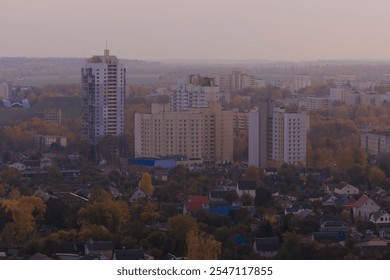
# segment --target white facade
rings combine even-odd
[[[307,132],[309,125],[308,115],[304,112],[288,112],[283,108],[274,108],[273,125],[272,154],[274,160],[281,163],[294,164],[301,164],[306,165],[306,152]]]
[[[300,89],[301,89],[312,86],[311,85],[311,76],[309,75],[296,75],[294,78],[294,88],[296,91]]]
[[[188,110],[192,108],[207,108],[209,102],[220,102],[219,87],[215,85],[215,79],[196,75],[191,75],[189,79],[190,83],[188,84],[180,83],[175,87],[173,89],[170,96],[171,111],[184,111]]]
[[[306,106],[307,110],[312,111],[310,110],[327,109],[330,107],[330,98],[326,97],[307,97],[306,100]]]
[[[361,147],[367,151],[368,155],[373,156],[377,156],[385,154],[390,153],[390,132],[386,131],[372,130],[374,131],[366,132],[362,132],[361,135]]]
[[[7,83],[3,82],[5,83],[0,83],[0,100],[5,99],[10,99],[11,97],[11,92],[10,87]]]
[[[126,83],[126,70],[116,57],[109,55],[109,51],[105,50],[104,56],[94,56],[86,61],[86,63],[81,70],[82,84],[82,101],[83,105],[82,112],[82,131],[84,138],[88,139],[96,145],[100,138],[109,135],[119,135],[124,133],[124,106]]]

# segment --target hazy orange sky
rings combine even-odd
[[[327,59],[390,59],[390,1],[386,0],[249,0],[36,0],[3,0],[1,5],[0,28],[0,56],[55,57],[85,57],[102,53],[107,41],[112,54],[122,58],[155,60],[156,59],[255,59],[300,60]]]

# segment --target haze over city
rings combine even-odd
[[[57,1],[43,0],[29,1],[15,0],[2,3],[3,12],[0,21],[0,33],[4,39],[0,47],[0,55],[6,57],[88,57],[92,53],[101,53],[106,44],[121,58],[153,60],[178,59],[196,60],[201,59],[248,60],[254,59],[281,60],[356,59],[385,60],[389,58],[390,39],[386,35],[390,20],[387,13],[390,7],[390,2],[382,0],[367,1],[327,0],[312,1],[308,0],[286,1],[245,0],[241,1],[223,0],[141,0],[115,0],[111,1],[95,0],[79,0]]]

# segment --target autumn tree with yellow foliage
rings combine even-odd
[[[219,258],[221,254],[221,242],[217,241],[214,237],[200,231],[196,228],[195,228],[188,232],[186,239],[187,245],[187,255],[188,259],[193,260],[215,260]]]
[[[15,245],[28,239],[34,234],[37,228],[37,223],[43,220],[46,209],[46,206],[41,198],[36,196],[23,196],[17,199],[6,199],[0,202],[0,210],[5,218],[2,231],[0,235],[3,242]]]

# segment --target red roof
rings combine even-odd
[[[352,208],[356,202],[357,201],[353,198],[349,198],[344,204],[344,207],[347,208]]]
[[[366,195],[362,195],[353,205],[354,208],[359,208],[370,198]]]
[[[203,209],[209,202],[209,198],[206,196],[189,196],[186,202],[185,203],[185,207],[187,210],[188,211],[194,211]]]
[[[349,185],[348,183],[344,182],[340,182],[336,187],[337,189],[341,189],[340,190]]]

